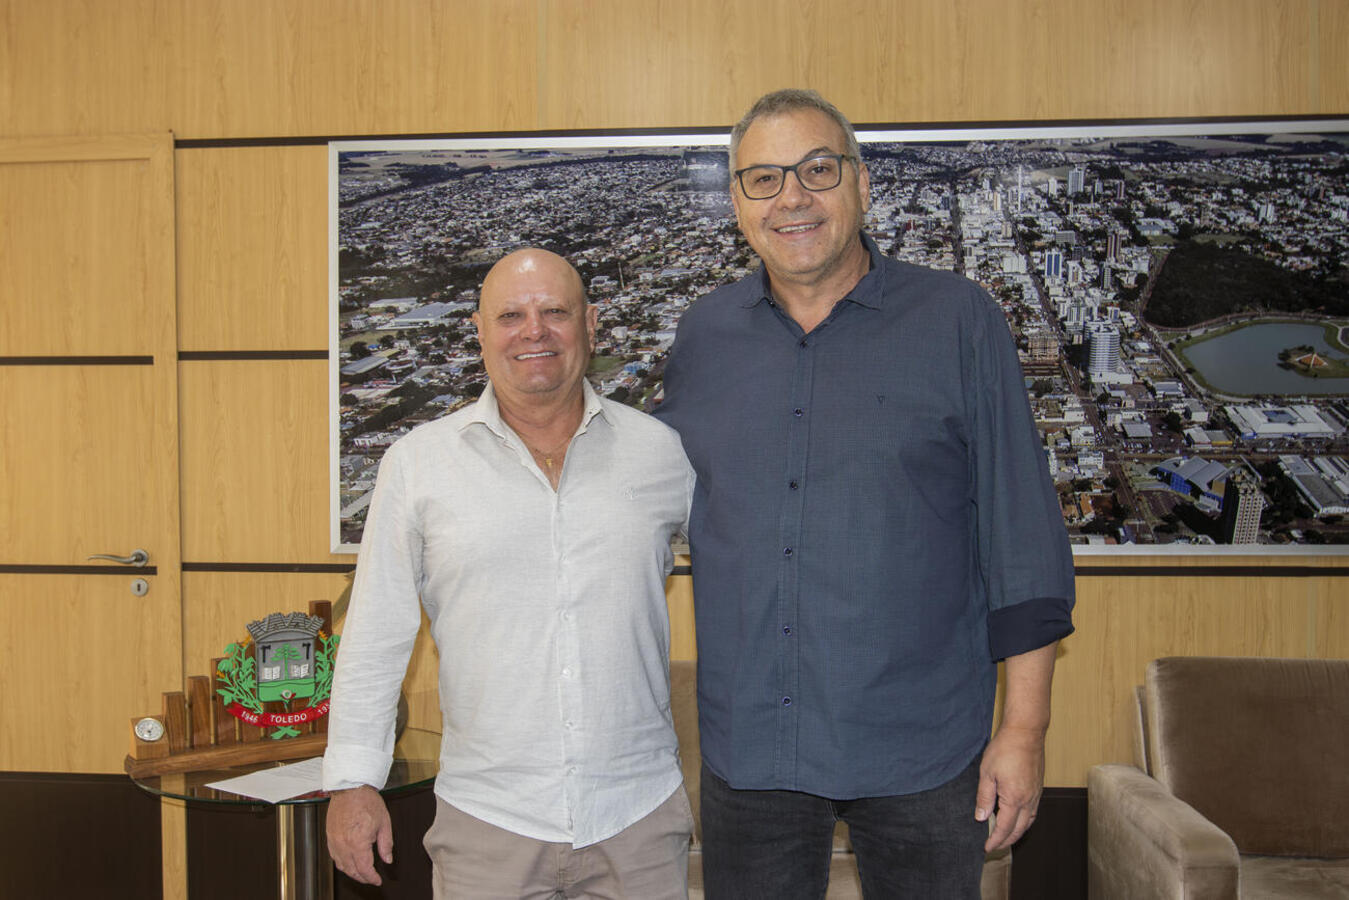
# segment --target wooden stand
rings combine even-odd
[[[220,768],[268,760],[284,760],[321,755],[326,747],[327,716],[302,726],[307,732],[298,737],[274,740],[267,738],[268,728],[245,724],[229,713],[214,687],[215,673],[221,660],[215,658],[211,663],[211,675],[189,676],[185,691],[165,692],[162,696],[162,712],[154,717],[164,726],[164,735],[157,741],[144,741],[135,734],[135,725],[140,718],[131,719],[131,750],[125,761],[124,770],[133,777]],[[323,632],[332,634],[332,609],[328,600],[309,603],[309,614],[323,619]],[[270,712],[282,712],[285,704],[274,702],[263,707]]]

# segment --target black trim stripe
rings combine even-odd
[[[258,147],[314,146],[332,142],[514,138],[692,135],[724,136],[730,132],[730,126],[701,126],[641,128],[598,128],[594,129],[416,133],[325,135],[301,135],[289,137],[190,138],[174,140],[175,149],[212,149]],[[1139,127],[1144,126],[1308,122],[1347,122],[1343,115],[1311,114],[1260,115],[1117,119],[1095,118],[1047,120],[1008,120],[864,123],[853,123],[857,131],[880,131],[1024,128]]]
[[[1075,568],[1075,576],[1082,577],[1280,577],[1349,577],[1349,567],[1280,566],[1084,566]],[[297,572],[330,573],[355,571],[355,564],[247,563],[220,563],[184,562],[181,569],[185,572]],[[671,576],[692,576],[693,565],[675,565],[671,572]]]
[[[96,365],[113,366],[117,365],[134,366],[146,366],[154,364],[154,356],[134,356],[130,355],[116,356],[0,356],[0,366],[71,366]]]
[[[1075,575],[1079,577],[1234,577],[1247,578],[1342,577],[1349,576],[1349,566],[1237,565],[1175,566],[1121,566],[1075,566]]]
[[[244,573],[347,573],[355,570],[355,564],[334,563],[322,564],[290,563],[234,563],[212,562],[182,562],[182,572]]]
[[[1076,577],[1168,577],[1172,578],[1201,577],[1280,578],[1349,577],[1349,566],[1135,566],[1121,565],[1117,566],[1082,566],[1074,568]],[[325,574],[348,573],[355,570],[355,563],[268,563],[182,562],[182,572],[241,573],[302,573]],[[157,566],[129,567],[94,565],[34,565],[0,564],[0,574],[87,574],[92,575],[157,574]],[[692,576],[693,565],[677,565],[669,573],[674,576]]]
[[[178,351],[178,361],[260,360],[328,360],[329,352],[325,350],[222,350],[220,351]]]
[[[89,575],[127,575],[136,576],[157,574],[157,566],[149,565],[140,567],[130,566],[84,565],[28,565],[0,564],[0,574],[55,574],[64,575],[68,574]]]

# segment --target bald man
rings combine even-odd
[[[669,705],[668,630],[664,583],[673,563],[669,540],[686,526],[693,474],[674,431],[636,410],[599,398],[585,379],[597,321],[575,269],[556,254],[531,248],[506,256],[487,274],[474,320],[489,381],[478,402],[412,431],[392,445],[383,459],[362,542],[335,675],[323,788],[333,793],[326,822],[329,848],[336,867],[360,882],[381,883],[373,856],[392,862],[392,829],[379,789],[390,768],[397,697],[424,609],[439,651],[439,690],[443,723],[436,819],[423,841],[434,865],[435,898],[541,897],[684,898],[692,817],[682,783]]]

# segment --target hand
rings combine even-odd
[[[357,881],[378,886],[382,881],[374,866],[372,845],[378,848],[380,859],[388,865],[393,861],[393,839],[391,822],[385,803],[377,790],[369,786],[362,786],[357,788],[333,792],[329,804],[326,829],[329,852],[337,869]]]
[[[1044,777],[1044,730],[1037,728],[1025,729],[1005,726],[1000,728],[986,748],[981,761],[975,816],[978,821],[987,821],[996,810],[995,822],[985,846],[985,852],[1008,847],[1021,837],[1036,818]]]

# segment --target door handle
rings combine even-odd
[[[142,549],[134,549],[129,556],[119,556],[111,554],[95,554],[87,557],[89,560],[100,559],[108,560],[126,565],[138,567],[143,567],[148,563],[149,557],[148,553]]]

